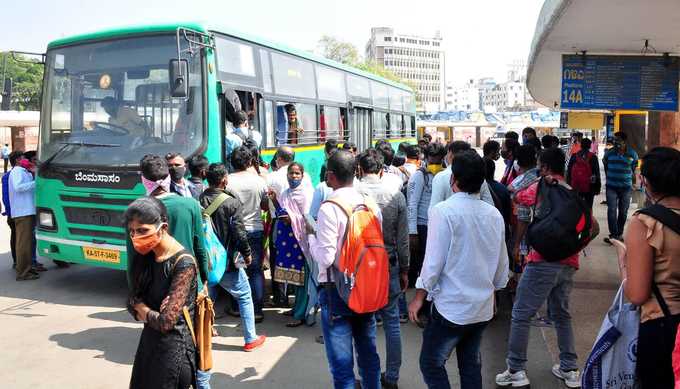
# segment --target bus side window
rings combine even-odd
[[[288,144],[316,144],[318,141],[317,118],[316,106],[312,104],[296,103],[277,102],[277,124],[276,135],[277,145]]]

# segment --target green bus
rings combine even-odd
[[[387,139],[392,143],[415,141],[415,102],[412,90],[408,87],[354,68],[245,34],[190,23],[122,28],[60,39],[49,43],[45,58],[45,72],[39,142],[40,167],[37,176],[37,245],[39,254],[51,259],[119,269],[126,269],[125,238],[122,216],[128,204],[144,193],[137,164],[145,154],[163,155],[177,151],[187,158],[202,153],[212,162],[224,161],[225,133],[237,109],[248,112],[252,127],[262,135],[262,156],[272,156],[277,146],[288,143],[286,105],[294,104],[303,131],[295,139],[296,160],[303,163],[314,181],[318,182],[325,140],[352,141],[362,150],[378,139]]]

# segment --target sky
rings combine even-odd
[[[433,37],[437,30],[441,31],[446,52],[446,80],[457,85],[471,78],[494,77],[499,81],[505,81],[508,63],[527,59],[536,22],[543,0],[422,0],[416,1],[394,0],[244,0],[112,0],[108,1],[52,0],[0,0],[0,51],[11,50],[43,52],[51,40],[77,34],[133,24],[150,24],[177,21],[203,21],[250,33],[303,50],[314,50],[321,36],[329,35],[354,44],[363,56],[371,27],[392,27],[399,33]]]

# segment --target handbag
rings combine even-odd
[[[183,306],[183,313],[199,355],[198,365],[198,369],[202,371],[207,371],[211,370],[213,365],[212,354],[212,332],[215,316],[213,302],[206,293],[200,293],[197,298],[195,316],[195,322],[196,326],[194,328],[194,323],[187,308]]]
[[[624,302],[624,290],[622,284],[603,322],[582,374],[582,389],[635,388],[641,387],[636,377],[638,331],[640,322],[640,313],[638,308],[632,304]]]

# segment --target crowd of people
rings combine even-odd
[[[140,160],[141,181],[148,195],[133,202],[125,213],[128,255],[129,310],[135,319],[145,323],[134,362],[131,387],[208,388],[212,371],[200,369],[192,324],[199,294],[209,295],[213,302],[226,295],[225,314],[240,317],[246,352],[265,346],[266,336],[257,333],[256,324],[265,320],[265,306],[281,308],[289,318],[286,327],[313,326],[320,318],[323,343],[334,388],[397,388],[402,361],[401,325],[409,320],[423,328],[419,367],[428,388],[450,388],[446,363],[455,349],[462,388],[482,388],[480,347],[484,331],[496,313],[499,290],[506,289],[514,296],[506,355],[507,369],[494,377],[497,386],[518,388],[531,384],[526,371],[530,325],[547,305],[547,320],[556,330],[560,361],[550,371],[571,389],[581,385],[569,304],[581,251],[601,230],[592,213],[594,197],[601,192],[600,165],[591,140],[575,133],[566,149],[549,134],[540,139],[532,128],[507,133],[502,144],[489,139],[483,146],[481,155],[463,140],[443,144],[424,136],[417,145],[401,144],[396,152],[388,141],[378,139],[372,147],[362,151],[350,142],[327,141],[320,182],[315,186],[290,146],[280,146],[269,165],[259,155],[260,138],[248,129],[247,114],[238,111],[236,128],[228,134],[226,163],[210,163],[204,156],[146,155]],[[650,356],[640,370],[643,387],[654,387],[670,373],[671,339],[679,317],[680,237],[649,215],[636,214],[622,238],[639,156],[626,145],[626,134],[617,132],[613,148],[604,153],[609,234],[604,240],[618,248],[627,297],[642,308],[641,338],[649,342],[638,353]],[[4,210],[12,233],[12,252],[18,280],[36,280],[45,267],[35,261],[35,153],[12,152],[8,158],[12,168],[2,178]],[[642,158],[641,180],[650,202],[677,211],[680,207],[680,151],[656,147]],[[540,221],[558,213],[580,215],[577,249],[553,255],[544,249],[550,236],[537,233]],[[203,235],[206,210],[215,233],[227,254],[227,269],[216,287],[208,285],[210,255]],[[384,328],[386,351],[382,368],[376,345],[376,327]],[[651,291],[656,285],[668,302],[659,306]],[[502,157],[505,168],[496,180],[496,162]],[[265,271],[270,270],[271,288],[265,287]],[[408,288],[416,289],[410,303],[405,296]]]

